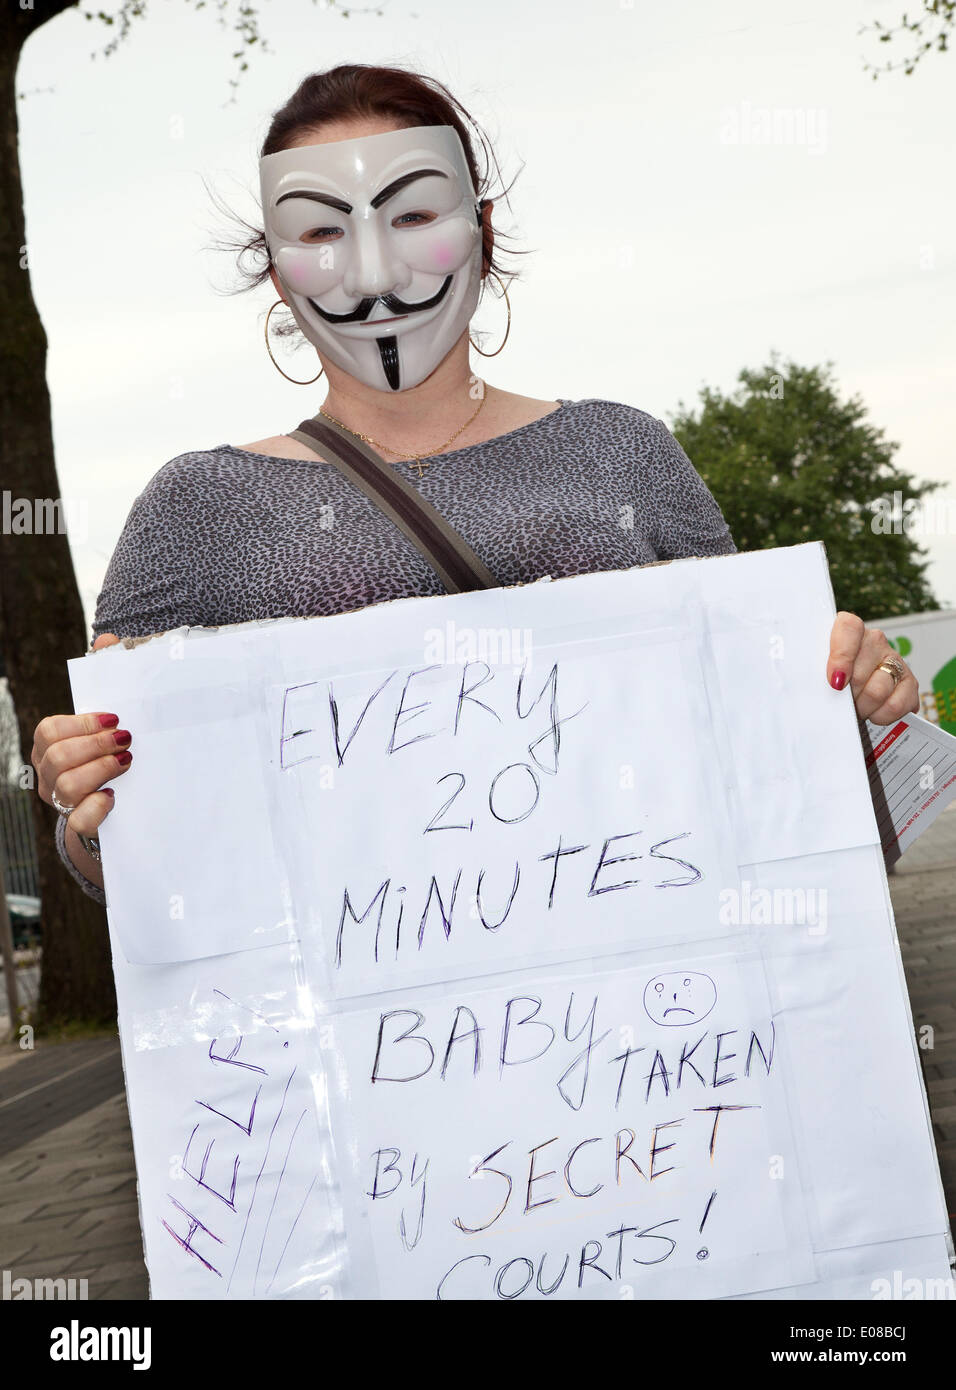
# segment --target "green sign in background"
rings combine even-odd
[[[934,695],[939,726],[946,732],[956,736],[956,656],[954,656],[932,677],[931,686]],[[890,644],[904,660],[912,650],[912,642],[905,635],[890,639]]]

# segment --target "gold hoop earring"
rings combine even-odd
[[[308,381],[300,381],[289,376],[279,364],[274,357],[269,340],[269,324],[273,310],[285,301],[280,298],[269,309],[265,323],[264,336],[268,354],[273,364],[283,377],[294,384],[303,385],[311,385],[323,375],[324,368],[321,368],[317,376]]]
[[[502,290],[506,305],[507,315],[506,331],[503,340],[498,349],[493,352],[485,352],[474,343],[469,332],[469,343],[479,354],[485,357],[494,357],[502,351],[509,337],[511,325],[511,317],[510,302],[506,288],[498,275],[494,272],[487,272],[495,278]]]

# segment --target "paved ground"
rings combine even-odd
[[[117,1038],[105,1037],[69,1042],[41,1042],[32,1053],[0,1047],[0,1270],[10,1270],[13,1277],[87,1278],[89,1298],[147,1298],[131,1142]],[[933,1046],[921,1052],[949,1212],[956,1215],[956,909],[956,804],[907,853],[889,879],[916,1027],[931,1026]]]
[[[942,1175],[952,1225],[956,1231],[956,803],[952,804],[904,855],[889,881],[903,960],[917,1034],[927,1024],[932,1030],[932,1047],[920,1051]]]
[[[11,1277],[87,1279],[89,1298],[145,1299],[148,1291],[139,1225],[135,1174],[118,1039],[106,1037],[72,1042],[39,1044],[33,1053],[5,1054],[0,1062],[0,1269],[11,1270]]]

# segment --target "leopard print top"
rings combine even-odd
[[[338,470],[325,462],[271,457],[226,444],[177,456],[160,468],[134,502],[110,562],[96,608],[93,635],[140,636],[184,626],[213,626],[287,616],[324,616],[404,597],[444,593],[441,582],[411,543]],[[595,399],[563,400],[547,415],[495,438],[433,457],[421,480],[407,467],[403,474],[461,535],[503,586],[667,559],[735,553],[735,545],[720,509],[677,441],[659,419],[623,403]],[[102,900],[102,892],[79,875],[88,892]]]
[[[93,635],[138,636],[186,625],[219,625],[286,616],[325,616],[403,597],[444,593],[441,582],[411,543],[337,469],[316,457],[314,461],[270,457],[226,445],[184,453],[162,466],[134,502],[108,568],[96,608]],[[592,399],[560,402],[558,410],[496,438],[433,457],[422,479],[402,464],[405,476],[457,530],[503,585],[627,567],[662,559],[731,553],[736,549],[720,510],[684,452],[660,420],[627,405]]]

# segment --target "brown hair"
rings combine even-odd
[[[294,147],[302,138],[328,122],[344,119],[378,117],[393,119],[403,127],[449,125],[459,134],[477,198],[484,203],[494,181],[501,183],[501,171],[486,133],[441,82],[413,71],[395,67],[344,64],[305,78],[286,103],[274,114],[259,157]],[[234,251],[241,280],[239,291],[255,288],[268,281],[271,259],[263,231],[231,211],[213,194],[214,202],[248,234],[238,239],[216,241],[217,247]],[[483,249],[483,268],[502,279],[507,275],[509,282],[518,273],[501,266],[498,242],[503,234],[490,235],[486,228]],[[297,331],[295,324],[277,325],[277,332]],[[511,185],[502,186],[500,196],[507,202]]]

